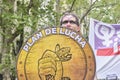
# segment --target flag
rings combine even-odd
[[[96,74],[99,79],[107,79],[105,78],[109,75],[113,75],[113,74],[119,77],[117,78],[120,78],[120,68],[119,70],[120,64],[120,24],[112,24],[104,23],[104,22],[93,19],[90,19],[89,37],[89,42],[92,48],[95,55],[96,61]]]

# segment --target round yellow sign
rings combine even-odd
[[[52,28],[47,28],[37,32],[30,37],[25,43],[22,47],[19,54],[17,64],[17,72],[18,80],[93,80],[95,73],[95,59],[92,50],[89,45],[87,41],[81,36],[81,34],[69,29],[65,28],[54,27]]]

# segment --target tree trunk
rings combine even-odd
[[[5,24],[4,19],[3,21],[4,17],[3,19],[1,15],[0,18],[0,34],[1,32],[0,37],[0,58],[2,69],[0,73],[2,74],[3,79],[1,80],[11,80],[11,76],[10,78],[11,74],[10,76],[11,73],[10,68],[11,70],[10,65],[11,67],[11,61],[10,59],[11,55],[10,57],[11,53],[10,55],[11,47],[9,41],[8,35],[7,37],[6,35],[12,34],[11,29],[6,27],[6,26],[2,24]],[[0,14],[3,15],[4,11],[3,13],[3,9],[4,8],[0,7]],[[4,1],[0,0],[0,5],[4,3],[1,3]],[[11,1],[10,3],[12,3]]]
[[[5,65],[6,65],[6,61],[7,57],[5,56],[9,56],[10,48],[9,44],[5,38],[4,36],[2,40],[3,41],[2,50],[2,64]],[[3,66],[2,72],[3,76],[3,80],[11,80],[10,75],[10,68],[9,68],[5,66]]]
[[[60,11],[60,0],[56,0],[56,7],[55,5],[56,9],[56,21],[55,26],[57,26],[58,28],[60,17],[59,15]]]
[[[2,35],[0,34],[0,65],[2,61],[1,62],[2,58],[2,41],[3,43],[2,39]],[[2,31],[1,29],[2,23],[2,19],[0,15],[0,31],[1,32]],[[2,8],[0,6],[0,14],[1,16],[2,14]],[[0,0],[0,5],[2,5],[2,0]]]
[[[11,80],[10,75],[10,71],[7,69],[6,68],[3,72],[3,80]]]

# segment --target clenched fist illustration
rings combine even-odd
[[[38,61],[38,73],[41,80],[70,80],[70,77],[63,77],[63,67],[62,62],[64,62],[70,60],[72,58],[72,54],[70,54],[70,47],[62,47],[61,49],[59,44],[57,44],[55,48],[55,51],[49,50],[45,50],[45,51],[42,56]]]

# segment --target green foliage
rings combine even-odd
[[[14,67],[15,69],[15,65],[12,65],[11,61],[10,57],[11,59],[10,55],[11,57],[11,54],[7,54],[3,57],[5,57],[3,61],[4,61],[3,64],[0,64],[0,71],[1,71],[5,68],[9,69],[10,70]]]
[[[89,16],[96,19],[100,20],[107,23],[114,23],[114,24],[118,22],[114,22],[119,20],[118,17],[120,16],[119,11],[120,8],[118,7],[120,4],[120,3],[117,3],[120,1],[115,0],[117,1],[111,0],[106,0],[108,1],[104,0],[100,0],[102,1],[97,2],[94,7],[90,13],[90,15]]]
[[[120,12],[119,14],[120,8],[120,0],[97,0],[94,5],[90,8],[90,7],[93,2],[90,2],[90,0],[75,0],[75,1],[74,5],[73,2],[74,0],[59,0],[61,2],[57,2],[58,0],[21,0],[17,0],[17,6],[16,4],[17,9],[18,10],[14,11],[15,6],[14,5],[14,1],[16,0],[3,0],[2,4],[0,6],[0,22],[1,20],[0,29],[1,29],[0,34],[5,38],[2,40],[10,42],[8,43],[10,44],[3,44],[3,45],[8,47],[5,48],[9,49],[8,52],[12,51],[11,50],[11,46],[9,46],[8,45],[13,43],[15,38],[24,33],[26,33],[22,30],[26,27],[27,27],[31,28],[32,32],[31,34],[24,34],[24,36],[29,35],[30,35],[34,32],[39,28],[43,28],[47,27],[58,26],[59,24],[59,19],[61,15],[65,12],[70,10],[71,8],[71,12],[73,12],[77,14],[80,19],[83,15],[84,15],[86,11],[90,10],[85,16],[83,20],[82,19],[82,24],[84,24],[85,32],[84,31],[84,36],[86,37],[88,36],[89,24],[89,20],[90,18],[94,18],[102,21],[108,23],[120,23]],[[15,61],[15,60],[13,57],[11,61],[10,53],[3,53],[3,54],[7,54],[5,57],[5,62],[4,64],[0,64],[0,71],[5,68],[9,68],[13,76],[16,76],[15,65],[11,63]],[[9,41],[12,37],[12,41],[11,42]],[[11,53],[12,55],[13,53],[13,52]]]
[[[2,73],[2,69],[5,67],[1,64],[0,65],[0,73]]]

